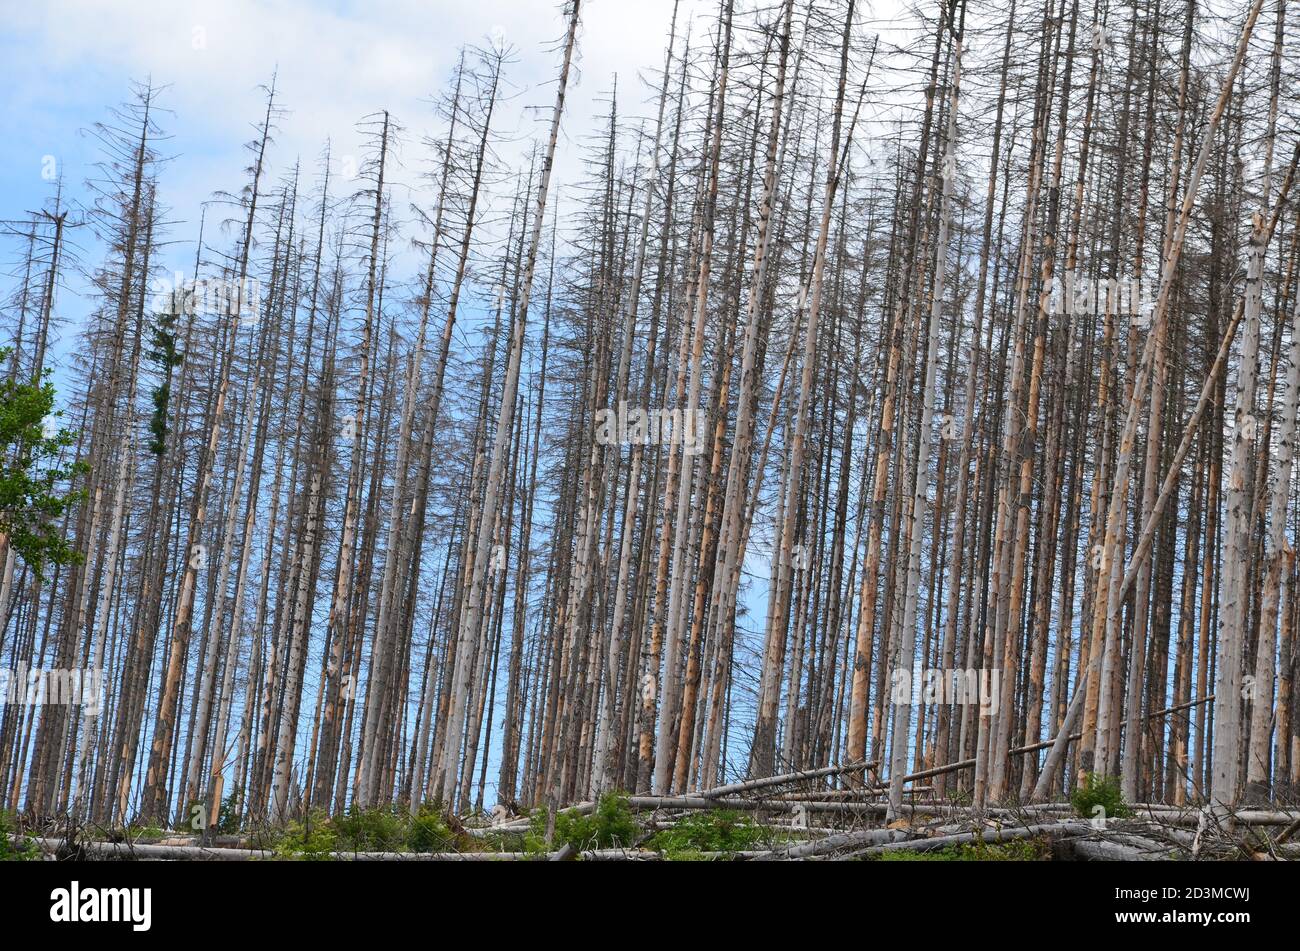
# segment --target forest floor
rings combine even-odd
[[[1193,807],[1075,801],[975,810],[963,802],[913,795],[895,820],[888,821],[887,805],[870,790],[822,790],[818,792],[784,792],[757,798],[737,795],[657,797],[613,793],[569,808],[515,816],[503,807],[464,820],[428,805],[413,812],[402,808],[357,809],[333,818],[319,810],[283,824],[237,823],[229,811],[208,832],[143,825],[112,829],[60,819],[40,821],[20,816],[0,817],[0,859],[19,860],[252,861],[269,860],[502,861],[689,861],[852,860],[885,861],[1293,860],[1300,857],[1300,841],[1291,841],[1300,826],[1300,809],[1243,809],[1227,814]]]

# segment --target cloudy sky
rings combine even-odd
[[[496,37],[513,50],[503,78],[506,100],[493,118],[497,152],[509,166],[526,169],[528,149],[546,129],[565,24],[558,0],[0,0],[0,111],[6,118],[0,141],[0,221],[14,221],[43,206],[53,194],[52,173],[61,174],[70,201],[86,200],[85,179],[95,176],[101,145],[86,130],[131,96],[132,80],[163,86],[158,121],[168,139],[157,147],[170,160],[161,172],[159,198],[167,212],[166,246],[158,261],[167,272],[191,270],[201,205],[219,191],[237,191],[246,183],[247,143],[266,106],[261,87],[276,75],[277,101],[289,111],[279,122],[265,182],[276,182],[301,158],[305,187],[314,187],[327,138],[334,156],[335,196],[356,189],[338,180],[359,153],[358,120],[386,108],[406,130],[397,168],[388,172],[399,217],[412,203],[429,210],[434,199],[418,177],[430,167],[431,153],[421,140],[443,129],[430,100],[445,91],[462,47]],[[553,185],[560,204],[574,199],[565,189],[583,176],[581,145],[604,124],[617,75],[620,120],[652,119],[655,99],[644,81],[659,79],[674,0],[583,0],[578,52],[568,94]],[[63,323],[53,353],[57,365],[94,302],[79,271],[66,267],[56,313]],[[680,0],[678,34],[690,30],[693,46],[700,47],[718,15],[718,0]],[[899,23],[891,19],[902,0],[858,1],[858,30],[897,34]],[[93,269],[104,255],[86,228],[70,235],[82,268]],[[24,249],[12,237],[0,241],[0,269],[13,267]],[[208,230],[204,242],[221,249],[230,242]],[[508,202],[510,188],[497,188],[498,200]]]
[[[419,135],[438,128],[427,99],[444,88],[462,45],[479,42],[497,31],[516,51],[506,78],[515,95],[497,127],[522,139],[539,128],[537,106],[549,106],[558,58],[554,46],[564,31],[559,0],[117,0],[0,0],[0,74],[0,108],[7,120],[0,147],[0,217],[12,218],[38,205],[50,189],[41,176],[53,155],[70,186],[78,186],[96,157],[95,142],[79,133],[129,95],[129,81],[148,79],[169,87],[160,103],[172,112],[161,123],[172,137],[164,151],[177,156],[164,175],[162,197],[180,220],[194,220],[198,204],[216,189],[239,187],[245,156],[240,152],[264,106],[258,87],[278,71],[279,98],[291,112],[280,125],[274,162],[280,170],[299,157],[312,162],[329,136],[338,154],[356,146],[355,122],[363,116],[386,108],[410,131],[407,164],[420,164]],[[597,120],[617,73],[621,114],[646,115],[652,110],[639,75],[654,77],[660,69],[674,0],[584,0],[576,76],[570,93],[557,169],[559,184],[577,172],[576,144]],[[717,0],[681,0],[681,20],[716,18]],[[865,25],[877,9],[897,7],[897,2],[862,4],[857,19]]]
[[[51,188],[42,177],[52,155],[75,194],[97,156],[94,140],[80,133],[129,95],[129,80],[149,78],[168,87],[160,103],[172,112],[159,120],[171,138],[162,151],[177,156],[163,174],[161,197],[178,220],[195,222],[199,204],[217,188],[239,188],[246,157],[241,151],[264,107],[258,87],[278,71],[279,100],[291,111],[280,124],[273,163],[278,172],[300,157],[310,166],[330,136],[336,156],[355,149],[357,119],[386,108],[409,130],[403,157],[412,176],[426,159],[418,137],[439,128],[428,98],[444,89],[462,44],[478,42],[498,31],[517,51],[506,78],[514,97],[494,125],[513,140],[526,140],[540,128],[538,106],[549,106],[558,56],[553,48],[564,28],[558,1],[546,0],[475,0],[471,3],[416,0],[245,0],[150,2],[146,0],[0,0],[5,29],[0,36],[0,108],[6,117],[6,134],[0,137],[0,217],[10,219],[39,206]],[[636,74],[652,75],[660,68],[673,0],[590,0],[584,5],[579,58],[564,125],[566,142],[556,163],[559,184],[578,170],[576,144],[595,121],[615,74],[619,75],[621,110],[629,114],[648,113],[647,93]],[[715,11],[713,0],[682,0],[683,16]],[[182,224],[174,236],[193,237]]]

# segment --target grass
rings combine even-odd
[[[751,850],[771,840],[772,830],[754,823],[751,818],[733,810],[717,809],[686,816],[671,828],[660,831],[650,840],[649,847],[660,852],[669,860],[696,860],[703,857],[702,853],[731,853]]]
[[[986,861],[1050,861],[1050,845],[1042,838],[1029,838],[990,843],[978,840],[974,842],[950,845],[943,849],[926,852],[910,850],[893,850],[873,856],[878,860],[894,862],[941,861],[953,862]]]

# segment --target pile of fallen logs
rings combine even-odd
[[[463,817],[454,824],[474,846],[455,852],[338,851],[312,857],[342,860],[419,861],[506,861],[515,860],[658,861],[670,857],[649,846],[655,835],[702,811],[728,810],[743,814],[749,823],[770,833],[765,844],[741,851],[691,853],[692,859],[744,861],[836,861],[874,858],[890,852],[927,853],[965,845],[988,846],[1020,840],[1036,840],[1042,854],[1057,860],[1283,860],[1300,858],[1300,840],[1290,841],[1300,828],[1300,809],[1244,808],[1230,811],[1158,804],[1132,804],[1126,817],[1079,818],[1068,802],[976,809],[961,803],[934,799],[930,786],[911,787],[901,809],[890,815],[886,787],[874,775],[877,763],[860,763],[737,782],[678,796],[635,795],[625,798],[640,834],[622,847],[581,849],[567,844],[549,851],[517,851],[521,837],[535,830],[531,816],[514,816],[499,806],[491,816]],[[56,832],[48,827],[9,837],[38,851],[47,860],[66,858],[160,861],[240,861],[285,858],[258,836],[199,837],[174,832],[148,844],[117,835],[106,841],[84,828]],[[594,813],[596,802],[580,802],[565,809],[579,816]]]

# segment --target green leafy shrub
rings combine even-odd
[[[496,835],[486,840],[481,839],[476,841],[480,851],[511,852],[539,852],[544,850],[545,845],[530,831],[524,833],[512,832]]]
[[[633,817],[627,795],[623,793],[608,793],[602,796],[595,810],[589,815],[584,815],[574,808],[556,814],[555,831],[551,847],[557,849],[567,844],[581,851],[603,848],[629,847],[639,838],[639,829]],[[527,850],[532,851],[545,850],[546,809],[538,809],[532,814],[530,835],[527,840]]]
[[[1044,861],[1050,856],[1050,848],[1044,840],[1036,838],[1011,840],[1004,842],[985,842],[981,840],[948,846],[944,849],[925,852],[909,850],[895,850],[882,853],[877,857],[882,861]]]
[[[337,836],[333,825],[322,810],[314,810],[303,821],[291,821],[275,845],[274,850],[278,858],[316,860],[328,860],[337,847]]]
[[[162,827],[155,822],[141,823],[133,823],[126,828],[126,837],[131,841],[150,841],[160,839],[165,835]]]
[[[361,852],[374,851],[401,851],[406,844],[407,830],[400,816],[389,810],[379,808],[363,810],[353,806],[346,815],[333,819],[332,824],[340,850]]]
[[[0,810],[0,861],[23,861],[34,860],[39,857],[39,849],[30,838],[24,837],[17,843],[10,840],[12,828],[8,815]]]
[[[763,842],[769,837],[769,830],[756,824],[747,816],[732,810],[716,809],[690,815],[680,820],[671,828],[660,831],[651,842],[650,847],[664,853],[671,858],[688,858],[699,853],[746,851]]]
[[[441,852],[454,850],[457,839],[442,817],[439,810],[435,805],[425,804],[411,817],[406,837],[406,847],[415,852]]]
[[[1078,787],[1071,796],[1071,802],[1077,813],[1084,818],[1091,819],[1096,817],[1113,818],[1121,818],[1131,816],[1132,812],[1122,795],[1118,777],[1101,777],[1094,773],[1086,773],[1082,787]],[[1099,813],[1095,810],[1099,805],[1104,811]]]

